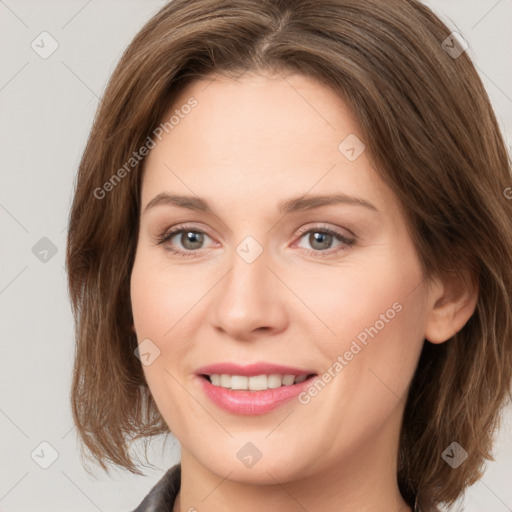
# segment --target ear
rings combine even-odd
[[[478,297],[478,275],[472,271],[467,270],[463,271],[446,273],[441,277],[434,278],[430,285],[428,304],[429,308],[427,313],[424,338],[433,343],[438,344],[446,341],[463,328],[475,310]]]

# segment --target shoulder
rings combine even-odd
[[[181,478],[181,467],[179,463],[169,469],[144,498],[140,505],[132,512],[172,512],[173,505],[180,488]]]

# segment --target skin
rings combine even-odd
[[[397,198],[376,174],[366,151],[351,162],[337,148],[350,133],[362,138],[355,116],[340,97],[316,81],[297,74],[281,75],[249,72],[236,79],[219,76],[189,84],[170,110],[180,108],[192,95],[199,104],[159,141],[145,161],[138,246],[131,278],[131,298],[138,343],[149,337],[161,353],[143,372],[161,414],[181,444],[182,486],[173,511],[275,511],[332,510],[345,512],[410,510],[400,495],[396,480],[398,441],[405,399],[425,338],[434,343],[444,342],[464,325],[475,309],[477,288],[467,289],[457,278],[425,280]],[[204,394],[194,373],[202,365],[226,361],[246,364],[263,361],[312,369],[321,376],[350,348],[352,341],[397,302],[403,307],[307,405],[294,400],[260,416],[242,416],[219,409]],[[358,197],[373,204],[377,211],[354,204],[333,204],[283,215],[276,210],[279,203],[294,197],[336,194]],[[161,192],[200,197],[209,202],[212,213],[166,204],[144,209]],[[207,234],[197,250],[178,234],[164,244],[157,244],[158,236],[183,222],[189,231],[204,230]],[[311,232],[296,233],[300,228],[317,230],[325,226],[344,236],[357,239],[349,246],[334,237],[323,251],[311,238]],[[248,235],[254,238],[264,251],[253,263],[247,263],[235,250]],[[236,453],[249,441],[263,454],[251,469],[240,462]],[[194,254],[185,257],[172,254],[169,248]]]

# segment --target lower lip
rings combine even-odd
[[[233,390],[213,385],[204,377],[198,376],[201,382],[202,388],[206,395],[219,407],[229,412],[241,415],[259,415],[267,413],[288,402],[294,398],[302,392],[311,384],[315,377],[311,377],[300,383],[291,385],[287,385],[277,388],[260,391]]]

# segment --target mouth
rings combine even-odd
[[[317,375],[313,373],[311,374],[302,374],[298,375],[288,374],[264,374],[252,376],[223,374],[202,374],[201,376],[214,386],[221,387],[226,389],[237,390],[262,391],[270,389],[276,389],[285,386],[289,386],[301,383]]]
[[[201,368],[196,374],[204,393],[215,405],[228,412],[240,415],[253,415],[266,414],[290,401],[309,386],[318,374],[310,370],[305,370],[277,365],[260,363],[246,366],[241,366],[230,363],[223,363]]]

